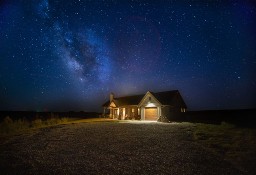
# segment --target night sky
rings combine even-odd
[[[252,108],[256,108],[256,4],[251,1],[198,1],[194,2],[180,1],[161,1],[95,0],[76,0],[72,1],[50,0],[0,0],[0,110],[68,111],[100,111],[102,105],[109,97],[109,93],[113,91],[116,96],[132,95],[145,93],[149,90],[155,92],[179,89],[187,105],[189,110]]]

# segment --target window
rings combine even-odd
[[[151,97],[149,97],[149,103],[151,101]]]
[[[134,108],[132,108],[132,113],[134,113]]]
[[[125,108],[123,108],[123,116],[125,116]]]
[[[185,108],[181,108],[181,112],[186,112],[186,109]]]

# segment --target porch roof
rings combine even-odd
[[[143,94],[141,95],[126,96],[124,97],[114,98],[113,101],[116,105],[116,106],[120,106],[119,107],[121,106],[132,105],[138,105],[143,97],[145,95]],[[109,101],[105,102],[102,106],[104,107],[108,107],[109,106],[111,102]]]

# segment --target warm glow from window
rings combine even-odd
[[[125,116],[125,108],[123,108],[123,116]]]
[[[132,108],[132,112],[134,113],[134,108]]]

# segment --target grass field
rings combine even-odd
[[[241,167],[242,170],[246,172],[256,172],[256,169],[254,165],[256,161],[256,128],[241,128],[230,124],[224,123],[220,125],[204,124],[199,124],[195,124],[193,133],[193,137],[195,141],[201,143],[205,147],[210,149],[216,153],[222,155],[227,160],[237,166]]]
[[[67,123],[75,119],[64,118],[60,118],[54,117],[49,119],[43,120],[39,118],[31,121],[25,120],[27,119],[22,119],[14,120],[8,116],[4,118],[4,119],[0,124],[0,136],[8,136],[30,130],[38,128],[46,127],[56,125],[56,124]]]
[[[55,117],[43,120],[41,119],[35,119],[31,121],[25,120],[27,119],[23,119],[13,120],[8,116],[4,118],[4,119],[0,124],[0,139],[2,136],[2,139],[7,139],[17,134],[19,135],[28,132],[32,132],[36,130],[37,129],[58,125],[67,124],[88,123],[95,122],[121,122],[119,121],[110,119],[100,118],[91,118],[87,119],[77,118],[72,118],[62,117],[64,118]]]
[[[40,118],[29,121],[25,119],[22,119],[14,120],[8,116],[4,118],[4,119],[0,124],[0,137],[8,137],[16,134],[20,134],[26,132],[30,132],[33,130],[45,127],[47,127],[62,124],[78,123],[85,122],[96,122],[103,121],[101,120],[107,121],[107,119],[102,119],[98,118],[98,119],[95,118],[91,119],[71,118],[64,117],[60,118],[61,117],[55,117],[49,118],[44,120]]]

